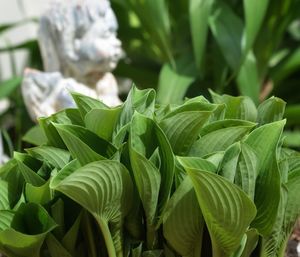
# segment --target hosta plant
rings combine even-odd
[[[67,109],[49,117],[40,119],[40,127],[44,134],[45,140],[38,139],[39,145],[19,153],[0,170],[0,252],[9,257],[67,257],[74,256],[143,257],[174,256],[195,257],[243,257],[256,256],[267,257],[284,256],[285,246],[294,223],[300,212],[298,193],[300,189],[300,154],[282,146],[282,133],[285,123],[282,119],[285,103],[274,96],[256,107],[250,98],[221,95],[211,92],[213,103],[201,96],[185,100],[183,104],[162,106],[155,103],[156,97],[154,90],[140,90],[133,88],[124,104],[115,108],[109,108],[102,103],[82,95],[72,94],[78,109]]]

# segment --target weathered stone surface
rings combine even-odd
[[[35,120],[40,117],[46,117],[60,110],[67,108],[75,107],[75,104],[69,92],[77,92],[101,100],[106,104],[110,106],[115,106],[121,104],[120,100],[116,97],[118,89],[114,78],[111,73],[106,73],[104,77],[99,82],[94,90],[87,86],[78,82],[71,78],[63,78],[59,72],[46,73],[26,68],[22,85],[22,92],[25,104],[32,119]]]
[[[54,1],[50,8],[41,18],[38,38],[44,64],[45,74],[28,68],[25,72],[22,87],[22,91],[25,103],[32,119],[35,120],[39,117],[50,115],[62,109],[69,107],[73,107],[74,103],[67,91],[75,91],[101,100],[109,106],[114,106],[121,103],[118,97],[118,88],[116,80],[110,72],[116,67],[119,60],[123,54],[121,47],[121,43],[117,38],[117,30],[118,26],[116,18],[112,10],[108,0],[69,0],[67,1]]]

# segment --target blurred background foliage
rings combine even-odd
[[[288,103],[286,111],[289,131],[287,135],[287,145],[300,146],[300,87],[300,0],[270,1],[266,0],[110,0],[116,14],[119,24],[118,36],[122,41],[126,56],[119,64],[115,72],[118,77],[130,78],[140,87],[155,87],[158,91],[158,101],[163,104],[180,102],[185,96],[208,95],[208,87],[219,93],[224,93],[249,96],[256,104],[273,95],[283,98]],[[10,144],[17,150],[21,149],[21,139],[25,132],[33,125],[28,116],[20,94],[21,73],[15,72],[10,80],[2,80],[0,66],[0,101],[7,97],[10,101],[10,107],[0,118],[1,129],[8,132],[12,139]],[[24,65],[42,70],[42,63],[36,39],[15,45],[11,42],[5,47],[0,49],[0,53],[5,52],[10,54],[12,69],[16,71],[15,66],[14,53],[22,49],[28,51],[28,57]],[[36,21],[32,19],[16,23],[0,25],[0,37],[6,32],[23,23]]]
[[[219,93],[240,94],[249,96],[257,104],[264,99],[272,95],[279,96],[288,102],[287,114],[290,125],[299,124],[300,102],[300,1],[296,0],[275,1],[265,0],[175,0],[111,0],[119,22],[119,36],[122,41],[127,57],[119,65],[116,73],[122,76],[131,77],[140,87],[157,87],[160,103],[179,102],[185,95],[192,96],[202,94],[207,95],[207,89],[211,88]]]
[[[21,86],[23,70],[27,67],[42,69],[42,62],[37,40],[31,39],[24,42],[17,44],[7,41],[6,42],[5,47],[0,47],[0,54],[5,53],[9,55],[9,63],[5,63],[4,65],[10,65],[10,69],[12,76],[8,79],[4,79],[2,76],[3,73],[0,66],[0,104],[2,103],[3,108],[0,114],[0,126],[4,144],[5,151],[11,158],[14,150],[22,151],[21,150],[24,146],[22,138],[28,129],[32,127],[34,124],[29,117],[22,98],[20,84]],[[0,37],[1,41],[5,41],[5,34],[12,30],[16,29],[18,27],[31,22],[36,23],[38,19],[25,19],[19,22],[6,24],[0,24]],[[20,64],[16,62],[21,59],[16,57],[16,53],[22,51],[26,51],[26,59],[21,65],[21,69],[16,69]]]

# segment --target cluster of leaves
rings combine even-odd
[[[300,0],[278,1],[274,2],[267,0],[175,0],[111,0],[119,22],[120,28],[118,33],[122,41],[130,63],[129,67],[123,63],[118,68],[118,73],[133,78],[137,83],[154,87],[158,85],[158,100],[163,103],[176,102],[182,99],[189,87],[189,94],[198,95],[204,93],[208,87],[212,87],[218,92],[225,92],[236,95],[240,94],[250,96],[254,102],[258,103],[260,97],[265,99],[273,88],[275,94],[289,100],[289,104],[299,102],[299,96],[294,94],[298,87],[298,82],[300,63],[299,59],[300,50],[299,45],[300,35],[299,16]]]
[[[300,153],[282,147],[282,131],[286,121],[281,119],[286,105],[282,100],[272,97],[264,102],[257,108],[250,98],[216,94],[212,92],[213,104],[201,96],[186,100],[182,105],[155,105],[156,96],[154,89],[138,90],[134,86],[123,106],[109,108],[102,103],[91,98],[73,93],[78,108],[61,111],[47,118],[40,119],[40,126],[44,134],[44,144],[28,149],[23,153],[15,153],[14,158],[0,169],[0,251],[9,257],[74,256],[144,257],[149,256],[191,256],[236,257],[257,256],[266,257],[283,256],[286,243],[294,223],[300,212],[300,204],[297,193],[300,189]]]

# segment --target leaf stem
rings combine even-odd
[[[102,234],[103,235],[106,246],[108,252],[108,256],[111,257],[117,257],[113,241],[111,235],[108,225],[108,223],[102,219],[98,217],[96,219],[99,226],[101,230]]]

